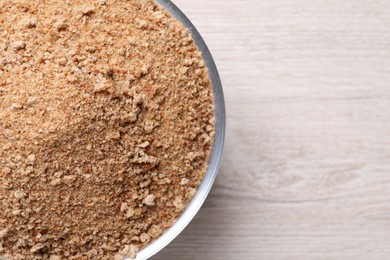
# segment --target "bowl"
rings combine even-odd
[[[206,44],[197,30],[191,22],[180,9],[168,0],[154,0],[158,5],[166,10],[175,18],[180,22],[188,29],[192,36],[196,45],[201,52],[210,77],[214,97],[215,113],[215,133],[207,171],[192,200],[177,220],[174,225],[167,230],[162,235],[140,251],[137,255],[137,260],[144,260],[153,256],[165,247],[181,233],[194,217],[201,207],[209,193],[217,175],[223,149],[225,133],[225,123],[226,119],[225,112],[225,106],[221,81],[214,61],[210,52]]]

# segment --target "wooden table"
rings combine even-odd
[[[192,223],[172,244],[153,259],[157,260],[174,259],[182,260],[279,259],[363,259],[390,259],[390,1],[385,0],[197,0],[176,0],[176,4],[187,14],[201,32],[213,53],[223,81],[228,115],[227,139],[222,167],[213,190],[206,203]]]

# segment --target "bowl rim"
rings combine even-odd
[[[199,185],[196,193],[187,207],[176,221],[174,225],[165,231],[162,235],[140,251],[137,255],[136,260],[142,260],[147,259],[156,254],[164,248],[178,236],[192,220],[200,209],[207,197],[212,187],[217,175],[222,155],[225,137],[226,120],[226,116],[224,98],[221,80],[214,60],[205,42],[200,34],[195,27],[182,11],[174,4],[169,0],[154,0],[158,5],[167,11],[187,28],[191,34],[195,43],[202,55],[205,65],[208,70],[212,86],[215,110],[215,133],[207,171],[200,185]],[[129,260],[130,258],[125,259]]]

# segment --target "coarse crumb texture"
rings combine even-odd
[[[8,259],[122,259],[126,255],[134,258],[137,252],[160,235],[173,224],[193,196],[205,173],[214,133],[214,111],[210,81],[200,53],[187,30],[151,0],[35,0],[2,0],[0,6],[0,254]]]

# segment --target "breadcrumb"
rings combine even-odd
[[[7,0],[0,2],[0,242],[0,255],[10,259],[78,259],[123,259],[124,255],[135,259],[137,253],[173,225],[190,201],[205,173],[214,133],[214,109],[210,80],[202,58],[189,33],[181,24],[150,0],[111,0],[31,1]]]

